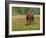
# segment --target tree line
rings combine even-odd
[[[39,15],[40,13],[40,8],[36,8],[28,7],[12,7],[12,15],[22,15],[26,14],[29,10],[35,15]]]

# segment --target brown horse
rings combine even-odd
[[[31,12],[27,12],[26,17],[27,23],[31,24],[31,21],[34,21],[34,17],[32,13]]]

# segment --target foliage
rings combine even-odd
[[[29,11],[30,11],[34,14],[36,15],[40,14],[40,8],[36,8],[28,7],[12,7],[12,13],[13,17],[15,15],[23,15],[27,13]]]

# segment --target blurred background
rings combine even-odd
[[[36,8],[28,7],[12,7],[12,13],[13,17],[15,15],[22,15],[27,14],[28,11],[30,11],[35,15],[39,15],[40,13],[40,8]]]

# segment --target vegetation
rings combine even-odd
[[[31,23],[31,25],[25,25],[27,24],[26,19],[23,14],[22,16],[21,14],[21,18],[18,14],[18,16],[13,16],[12,19],[12,31],[22,31],[33,30],[39,30],[40,28],[40,17],[39,16],[35,16],[34,18],[34,22]]]
[[[23,7],[12,7],[12,31],[22,31],[35,30],[39,30],[40,28],[40,8],[35,8]],[[26,17],[26,13],[30,10],[34,15],[34,22],[31,23],[31,25],[25,25],[27,24]]]
[[[31,11],[33,14],[38,15],[40,14],[40,8],[35,8],[23,7],[12,7],[12,13],[13,17],[15,15],[23,15],[27,13],[29,11]]]

